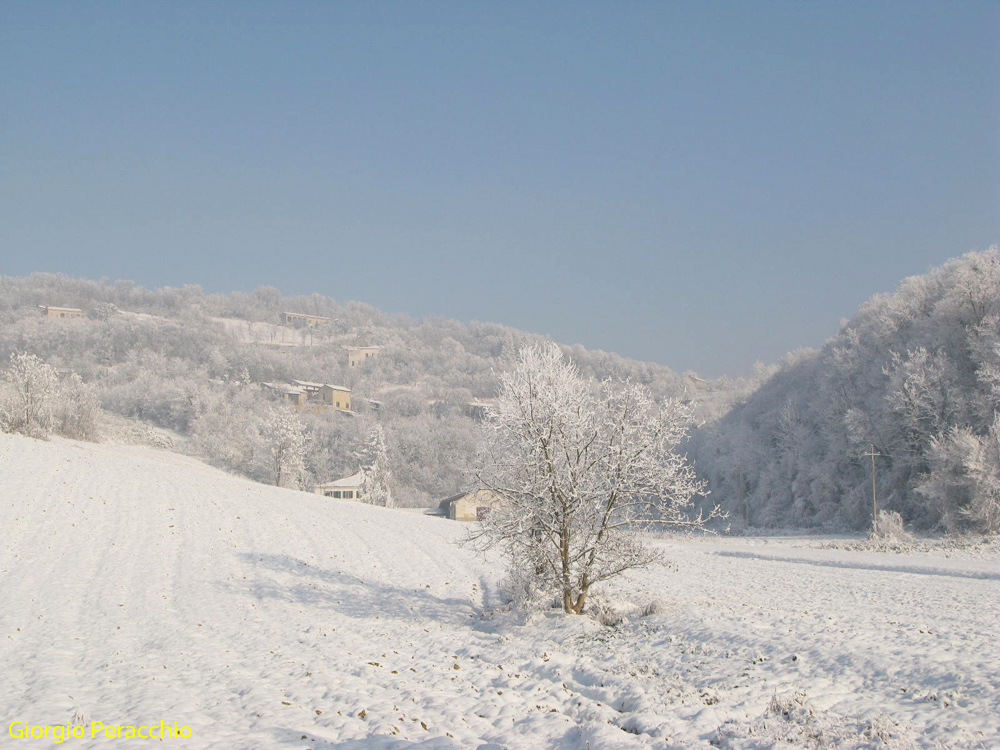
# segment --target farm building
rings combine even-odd
[[[296,407],[313,407],[317,409],[331,407],[343,412],[352,412],[351,389],[347,387],[307,381],[293,380],[291,384],[274,382],[265,382],[261,384],[273,394],[277,394],[282,400]]]
[[[365,346],[353,347],[346,347],[348,352],[349,366],[354,367],[358,366],[364,363],[369,359],[378,355],[383,347],[377,346]]]
[[[441,502],[439,507],[443,515],[452,520],[471,521],[482,520],[492,507],[499,502],[499,498],[489,489],[480,489],[474,491],[461,493],[445,499]]]
[[[361,471],[347,477],[331,482],[314,486],[314,493],[337,499],[359,500],[362,496],[364,480]]]
[[[327,317],[291,312],[282,312],[282,324],[298,327],[314,327],[331,322],[331,318]]]
[[[85,315],[82,310],[77,308],[60,307],[45,305],[40,305],[39,308],[43,316],[53,318],[81,318]]]
[[[352,411],[351,398],[351,389],[343,386],[307,381],[292,380],[293,384],[307,393],[310,404],[320,404],[333,407],[340,410]]]
[[[308,394],[304,389],[283,383],[273,383],[265,382],[261,384],[271,392],[277,394],[282,400],[295,406],[304,406],[308,400]]]

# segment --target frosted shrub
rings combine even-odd
[[[640,611],[640,617],[648,617],[663,614],[667,608],[666,603],[661,599],[653,599],[645,604]]]
[[[527,568],[523,566],[511,564],[507,569],[506,573],[499,583],[498,590],[501,601],[517,611],[534,611],[548,608],[553,602],[554,591],[549,587]]]
[[[913,540],[913,536],[905,530],[903,520],[901,516],[898,512],[890,510],[882,510],[878,512],[878,519],[877,528],[869,532],[872,539],[888,541],[905,542]]]
[[[59,385],[55,369],[34,355],[23,353],[11,353],[10,366],[3,375],[4,386],[0,399],[0,418],[4,431],[14,432],[33,437],[44,438],[48,436],[52,428],[54,408]]]
[[[624,620],[624,616],[620,610],[609,602],[596,598],[592,598],[591,606],[586,610],[597,622],[606,627],[616,627],[622,624]]]
[[[815,710],[806,705],[806,694],[800,691],[782,696],[773,695],[769,706],[763,715],[752,721],[726,720],[713,735],[711,744],[728,750],[740,750],[747,747],[788,748],[807,748],[815,750],[914,750],[916,746],[912,738],[912,731],[881,712],[869,718],[850,718]]]
[[[95,389],[83,382],[79,375],[72,373],[63,382],[59,390],[58,404],[54,411],[56,430],[63,436],[79,440],[97,441],[99,437],[98,432],[98,418],[100,407]]]

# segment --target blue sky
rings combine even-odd
[[[954,256],[1000,242],[1000,8],[996,2],[899,3],[585,2],[6,2],[0,12],[0,273],[17,277],[40,269],[91,278],[130,278],[146,286],[201,284],[208,292],[275,286],[288,294],[319,292],[397,312],[499,322],[709,376],[747,373],[755,360],[772,361],[798,346],[820,346],[865,299]]]

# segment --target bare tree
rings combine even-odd
[[[582,613],[592,585],[656,561],[658,555],[645,546],[637,531],[641,525],[654,522],[699,527],[708,519],[686,515],[694,495],[704,490],[688,463],[675,451],[691,422],[690,409],[675,401],[655,404],[643,388],[631,382],[606,380],[600,383],[582,378],[575,367],[564,360],[557,345],[523,348],[515,370],[501,375],[498,404],[485,425],[484,447],[477,475],[482,486],[493,491],[501,500],[472,534],[472,542],[483,548],[500,547],[508,556],[512,577],[533,579],[536,589],[559,594],[565,613]]]

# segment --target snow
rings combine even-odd
[[[314,328],[294,328],[289,326],[259,321],[250,321],[243,319],[220,317],[211,317],[210,319],[222,325],[228,333],[233,335],[241,342],[266,344],[276,347],[295,347],[302,346],[313,341],[313,337],[320,338]]]
[[[591,618],[539,613],[526,619],[496,607],[497,568],[456,543],[468,526],[412,512],[386,509],[260,485],[218,471],[191,458],[151,448],[0,435],[0,703],[5,719],[0,746],[49,747],[53,739],[9,739],[9,722],[64,726],[74,718],[111,725],[186,724],[192,737],[163,742],[186,748],[295,748],[388,750],[694,748],[994,748],[1000,746],[997,654],[999,581],[996,556],[924,552],[891,555],[823,547],[819,540],[654,539],[670,564],[634,573],[603,597],[626,618],[619,627],[603,627]],[[69,740],[67,747],[111,747],[122,740],[89,737]],[[658,613],[640,617],[640,606],[658,601]],[[130,746],[164,746],[157,740],[130,740]]]

